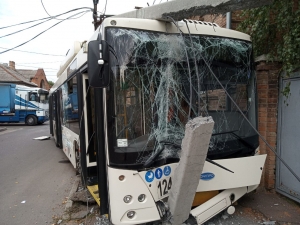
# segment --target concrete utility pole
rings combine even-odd
[[[209,143],[211,138],[214,122],[211,117],[197,117],[187,122],[185,130],[185,136],[182,141],[182,151],[179,164],[176,170],[171,191],[169,196],[168,203],[170,207],[170,211],[172,215],[171,224],[174,225],[179,225],[188,219],[190,211],[199,182],[200,177],[202,172],[207,155]]]
[[[201,16],[209,14],[219,14],[239,10],[251,8],[255,8],[270,4],[274,1],[272,0],[175,0],[140,9],[126,13],[114,16],[114,17],[137,18],[150,19],[163,20],[167,20],[168,15],[177,21],[184,19],[187,19],[193,16]]]

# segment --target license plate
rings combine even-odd
[[[161,199],[168,196],[170,192],[172,185],[172,177],[170,176],[171,177],[166,177],[158,181],[157,182],[158,198],[159,199]]]

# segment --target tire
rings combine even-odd
[[[81,166],[80,153],[77,149],[75,153],[76,165],[76,175],[80,175],[81,173]]]
[[[82,171],[81,168],[81,152],[79,151],[79,147],[77,143],[78,142],[74,142],[75,148],[75,152],[76,168],[76,175],[80,175]]]
[[[26,117],[26,124],[30,126],[33,126],[37,124],[37,118],[35,116],[31,115],[30,115]]]

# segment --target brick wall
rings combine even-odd
[[[217,24],[221,27],[226,28],[226,14],[220,14],[216,15],[217,14],[213,15],[206,15],[201,17],[199,16],[195,16],[190,19],[204,21],[208,22],[212,22]],[[237,12],[232,12],[231,17],[231,29],[236,30],[236,29],[238,25],[242,20],[240,16],[241,12],[242,11],[235,11]]]
[[[226,15],[215,15],[217,14],[213,15],[197,16],[195,16],[189,19],[195,20],[209,22],[215,23],[219,25],[221,27],[226,27]]]
[[[212,22],[217,24],[221,27],[226,28],[226,14],[215,14],[213,15],[197,16],[192,17],[191,19],[196,20],[208,22]],[[242,20],[240,16],[241,12],[242,11],[236,11],[231,13],[231,29],[236,30],[236,29],[238,25]]]
[[[281,66],[279,63],[266,63],[265,61],[261,61],[257,63],[256,71],[257,77],[258,106],[258,130],[268,143],[276,150],[277,132],[277,119],[279,87],[279,73]],[[268,154],[263,174],[262,179],[261,185],[268,189],[274,189],[275,185],[275,174],[276,158],[274,153],[268,148],[264,142],[260,138],[260,150],[261,154]]]
[[[32,82],[38,85],[38,87],[43,88],[47,90],[51,89],[50,88],[50,86],[48,82],[43,69],[38,69],[35,76],[31,79],[31,83]]]
[[[232,17],[231,22],[231,29],[236,30],[240,22],[241,24],[242,20],[240,16],[241,12],[242,11],[234,11],[236,12],[232,12],[231,17]]]
[[[226,27],[226,16],[224,15],[206,15],[204,16],[203,17],[203,21],[216,23],[217,24],[221,27]]]

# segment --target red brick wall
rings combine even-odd
[[[232,17],[231,24],[231,29],[236,30],[240,22],[241,24],[242,20],[240,16],[241,12],[242,11],[234,11],[236,12],[232,12],[231,17]]]
[[[206,15],[201,17],[199,16],[195,16],[190,19],[195,20],[197,20],[202,21],[215,23],[219,25],[221,27],[226,27],[226,15]]]
[[[226,28],[226,14],[221,14],[217,15],[206,15],[201,17],[199,16],[195,16],[190,19],[197,20],[208,22],[212,22],[217,24],[221,27]],[[236,29],[238,25],[242,20],[240,16],[241,12],[242,11],[236,11],[231,13],[231,29],[236,30]]]
[[[264,61],[259,62],[256,68],[257,80],[258,102],[258,130],[268,143],[276,150],[277,134],[277,119],[279,87],[278,85],[279,77],[279,73],[281,66],[277,63],[267,63]],[[263,174],[261,185],[268,189],[273,189],[275,186],[275,168],[276,164],[275,162],[276,158],[274,153],[268,148],[264,142],[260,138],[260,150],[261,154],[268,154]]]
[[[226,16],[220,15],[206,15],[204,16],[203,17],[203,21],[216,23],[217,24],[221,27],[226,27]]]
[[[42,88],[41,83],[42,85],[42,81],[44,83],[44,87],[43,88],[47,90],[51,89],[50,88],[50,85],[49,85],[43,69],[38,69],[36,74],[34,78],[32,78],[31,82],[32,82],[38,85],[38,87]]]

